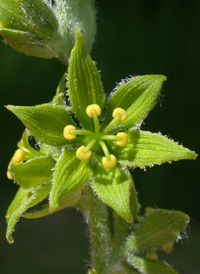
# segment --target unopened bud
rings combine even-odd
[[[75,43],[76,36],[76,32],[79,28],[83,34],[85,42],[86,50],[90,51],[94,40],[95,30],[95,17],[94,0],[28,0],[0,0],[0,34],[4,37],[4,41],[18,51],[28,55],[45,58],[51,58],[56,57],[66,64],[67,64],[72,49]]]

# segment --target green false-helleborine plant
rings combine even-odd
[[[179,211],[147,208],[144,216],[140,216],[137,193],[128,167],[143,167],[184,159],[196,159],[196,154],[162,135],[140,130],[141,123],[153,107],[166,77],[162,75],[149,75],[133,77],[122,82],[107,100],[103,90],[101,79],[95,64],[87,53],[81,30],[76,30],[76,42],[71,52],[68,71],[61,79],[57,89],[56,94],[51,103],[31,107],[17,106],[7,106],[23,123],[26,128],[18,144],[18,148],[10,161],[7,174],[9,179],[13,180],[19,185],[19,189],[6,214],[8,224],[6,236],[9,242],[13,242],[12,234],[15,225],[20,216],[27,218],[37,218],[45,216],[67,207],[74,207],[81,210],[88,220],[91,246],[91,268],[87,273],[92,274],[125,273],[162,274],[173,274],[178,273],[166,263],[158,260],[156,250],[163,249],[167,254],[172,251],[174,242],[181,238],[181,232],[184,231],[190,219],[188,215]],[[47,204],[39,210],[34,207],[45,200]],[[28,137],[35,138],[36,146],[31,146]],[[110,219],[109,207],[113,217]],[[47,1],[40,1],[47,6]],[[16,5],[20,1],[14,1]]]

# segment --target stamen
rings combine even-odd
[[[7,177],[9,180],[13,180],[11,173],[8,171],[7,172]]]
[[[113,115],[113,119],[114,118],[102,132],[101,134],[105,134],[109,132],[114,126],[118,121],[121,122],[125,121],[127,117],[127,113],[124,109],[120,108],[116,108],[113,112],[112,117]]]
[[[91,156],[92,154],[92,152],[90,150],[86,152],[85,151],[85,146],[83,146],[79,147],[76,151],[76,156],[79,160],[84,161],[88,160]]]
[[[17,149],[14,154],[13,158],[12,159],[15,163],[19,163],[23,161],[25,157],[25,153],[21,150],[23,149]]]
[[[171,242],[169,242],[167,243],[162,246],[162,250],[167,254],[170,254],[172,252],[173,248],[173,243]]]
[[[128,143],[128,135],[127,134],[123,132],[119,132],[116,136],[119,138],[116,142],[116,146],[117,145],[121,147],[126,147]]]
[[[103,135],[101,136],[100,136],[99,140],[111,140],[112,141],[113,140],[114,141],[119,139],[120,138],[114,135]]]
[[[105,157],[102,158],[102,163],[104,167],[108,169],[112,169],[112,168],[116,167],[117,163],[117,161],[116,157],[112,154],[110,154],[110,160],[109,160]]]
[[[86,135],[93,136],[94,138],[94,133],[92,131],[86,130],[78,130],[74,129],[76,130],[70,130],[70,133],[76,135]]]
[[[110,154],[107,147],[103,141],[99,141],[99,143],[101,146],[105,155],[106,156],[102,158],[102,163],[105,168],[110,169],[114,168],[117,164],[117,160],[115,156],[112,154]]]
[[[158,255],[156,253],[152,252],[150,253],[146,253],[145,257],[148,259],[157,261],[158,259]]]
[[[76,138],[76,137],[77,136],[70,131],[77,129],[72,125],[68,125],[64,128],[63,133],[63,135],[65,139],[70,140],[72,140]]]
[[[88,152],[97,141],[97,139],[92,139],[85,148],[84,151],[84,152]]]
[[[113,112],[112,116],[114,117],[112,118],[118,117],[116,116],[120,115],[119,121],[122,122],[126,120],[127,118],[127,113],[124,109],[120,108],[116,108]]]
[[[95,104],[92,104],[90,105],[86,108],[86,112],[89,117],[92,118],[94,114],[95,112],[97,116],[100,116],[101,114],[101,109],[99,105]]]
[[[99,141],[100,146],[101,146],[104,153],[108,161],[109,160],[111,159],[110,154],[106,145],[103,141]]]
[[[98,134],[99,132],[99,123],[98,116],[102,115],[101,114],[101,110],[100,106],[96,104],[91,104],[93,105],[89,105],[86,109],[86,112],[89,117],[92,118],[93,118],[95,126],[95,133]]]

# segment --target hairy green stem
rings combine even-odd
[[[111,254],[111,234],[110,230],[109,217],[106,205],[99,199],[97,195],[95,195],[93,191],[90,187],[88,190],[89,204],[90,211],[89,216],[89,230],[91,246],[91,266],[96,270],[98,274],[102,274],[107,273],[109,263]]]

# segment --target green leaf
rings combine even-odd
[[[167,264],[167,263],[159,261],[155,261],[141,258],[140,257],[129,254],[128,259],[128,263],[135,268],[138,269],[139,273],[144,274],[179,274],[174,270]]]
[[[11,162],[8,169],[12,176],[13,180],[19,184],[22,188],[31,188],[49,181],[52,179],[53,169],[56,163],[54,159],[50,156],[42,156],[17,164]]]
[[[105,96],[103,93],[103,89],[100,77],[95,64],[91,59],[91,57],[86,53],[83,39],[80,31],[77,31],[76,42],[75,46],[72,51],[69,63],[69,70],[68,83],[69,93],[70,99],[72,103],[72,110],[84,126],[88,129],[93,129],[94,125],[93,124],[93,120],[87,116],[86,111],[87,106],[91,104],[98,104],[101,108],[103,110],[105,102]]]
[[[127,252],[136,252],[154,248],[162,248],[163,245],[169,242],[173,242],[175,240],[180,238],[180,233],[185,229],[187,225],[190,220],[189,216],[182,212],[174,210],[155,209],[151,209],[136,227],[134,232],[130,236],[127,240],[126,247]]]
[[[126,83],[124,82],[116,91],[113,95],[108,102],[106,117],[102,126],[104,128],[112,119],[112,114],[114,109],[119,107],[125,109],[127,112],[128,117],[125,121],[121,123],[117,123],[112,132],[117,132],[120,130],[124,130],[131,127],[139,127],[142,121],[147,115],[154,106],[157,97],[161,89],[163,81],[165,81],[166,77],[162,75],[147,75],[143,76],[138,76],[133,78]]]
[[[193,152],[186,148],[181,145],[179,145],[173,141],[168,139],[164,136],[146,131],[140,131],[130,130],[126,132],[128,135],[128,144],[125,148],[121,148],[114,143],[109,141],[109,146],[112,147],[113,154],[117,157],[120,164],[125,165],[136,167],[154,166],[154,164],[161,164],[167,162],[175,161],[183,159],[195,159],[197,155]]]
[[[73,121],[65,109],[61,107],[55,105],[49,104],[45,104],[32,107],[12,106],[10,105],[6,107],[11,111],[22,121],[25,126],[30,132],[30,133],[40,141],[53,146],[58,146],[65,145],[67,142],[63,135],[63,130],[66,125],[74,125]]]
[[[110,170],[103,167],[100,157],[96,157],[93,163],[95,180],[92,183],[95,190],[103,202],[112,208],[124,219],[131,224],[133,222],[133,218],[131,213],[130,204],[130,195],[129,188],[132,183],[124,170],[119,166],[116,167]]]
[[[40,186],[39,186],[32,191],[22,193],[24,192],[22,190],[21,194],[21,198],[20,196],[20,192],[14,199],[14,200],[11,205],[12,211],[13,211],[9,218],[8,224],[7,226],[6,237],[9,243],[13,243],[14,241],[12,237],[12,233],[13,233],[16,222],[18,221],[23,212],[25,212],[27,209],[36,205],[47,197],[51,188],[51,184],[44,184]],[[9,209],[9,213],[11,213],[11,209]],[[21,199],[23,195],[24,199]]]
[[[53,185],[50,197],[50,209],[51,211],[55,211],[62,203],[62,199],[66,199],[69,194],[78,190],[91,178],[91,172],[88,161],[84,162],[79,160],[76,156],[75,154],[75,150],[69,150],[67,147],[63,152],[63,153],[57,162],[53,178]]]

